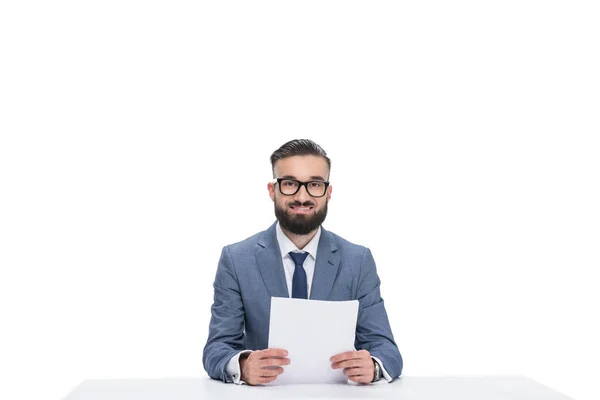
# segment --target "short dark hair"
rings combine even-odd
[[[311,155],[323,157],[327,162],[329,172],[331,169],[331,161],[327,156],[327,154],[323,148],[311,140],[307,139],[296,139],[287,142],[278,149],[273,152],[270,158],[273,172],[273,177],[275,178],[274,168],[276,161],[285,158],[295,156]]]

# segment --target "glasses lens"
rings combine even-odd
[[[296,193],[298,189],[298,184],[296,181],[290,180],[282,180],[280,183],[280,189],[282,193],[287,195],[291,195]]]
[[[324,182],[314,181],[310,182],[307,183],[308,191],[311,196],[318,197],[323,196],[325,192],[326,186]]]

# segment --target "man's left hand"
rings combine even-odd
[[[374,374],[374,364],[369,352],[366,350],[361,350],[357,351],[352,351],[338,354],[330,358],[332,365],[332,369],[344,368],[343,373],[352,381],[358,383],[368,383],[372,382]]]

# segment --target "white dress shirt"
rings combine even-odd
[[[307,295],[309,299],[311,291],[318,246],[321,234],[321,228],[319,227],[316,233],[309,243],[307,243],[303,249],[299,250],[296,246],[285,234],[277,222],[276,229],[276,234],[282,257],[288,292],[291,298],[292,290],[293,277],[295,269],[295,264],[289,254],[291,252],[303,253],[306,252],[309,254],[304,261],[303,265],[307,278]]]
[[[296,252],[301,253],[305,252],[309,253],[303,264],[307,277],[307,293],[309,300],[312,284],[319,241],[321,234],[321,227],[318,228],[317,232],[308,244],[301,250],[285,235],[278,222],[276,226],[276,235],[281,253],[289,296],[291,297],[292,293],[292,288],[293,276],[295,269],[295,263],[289,255],[290,252]],[[241,378],[241,370],[239,362],[240,355],[253,352],[251,350],[244,350],[232,357],[226,366],[226,371],[231,377],[235,384],[246,384]],[[392,379],[383,366],[383,364],[377,357],[371,357],[376,360],[381,367],[383,373],[383,377],[389,383]],[[354,382],[348,380],[349,384]]]

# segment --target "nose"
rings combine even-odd
[[[312,200],[312,197],[308,194],[307,190],[306,185],[302,185],[299,190],[296,194],[295,196],[295,200],[304,203],[305,201]]]

